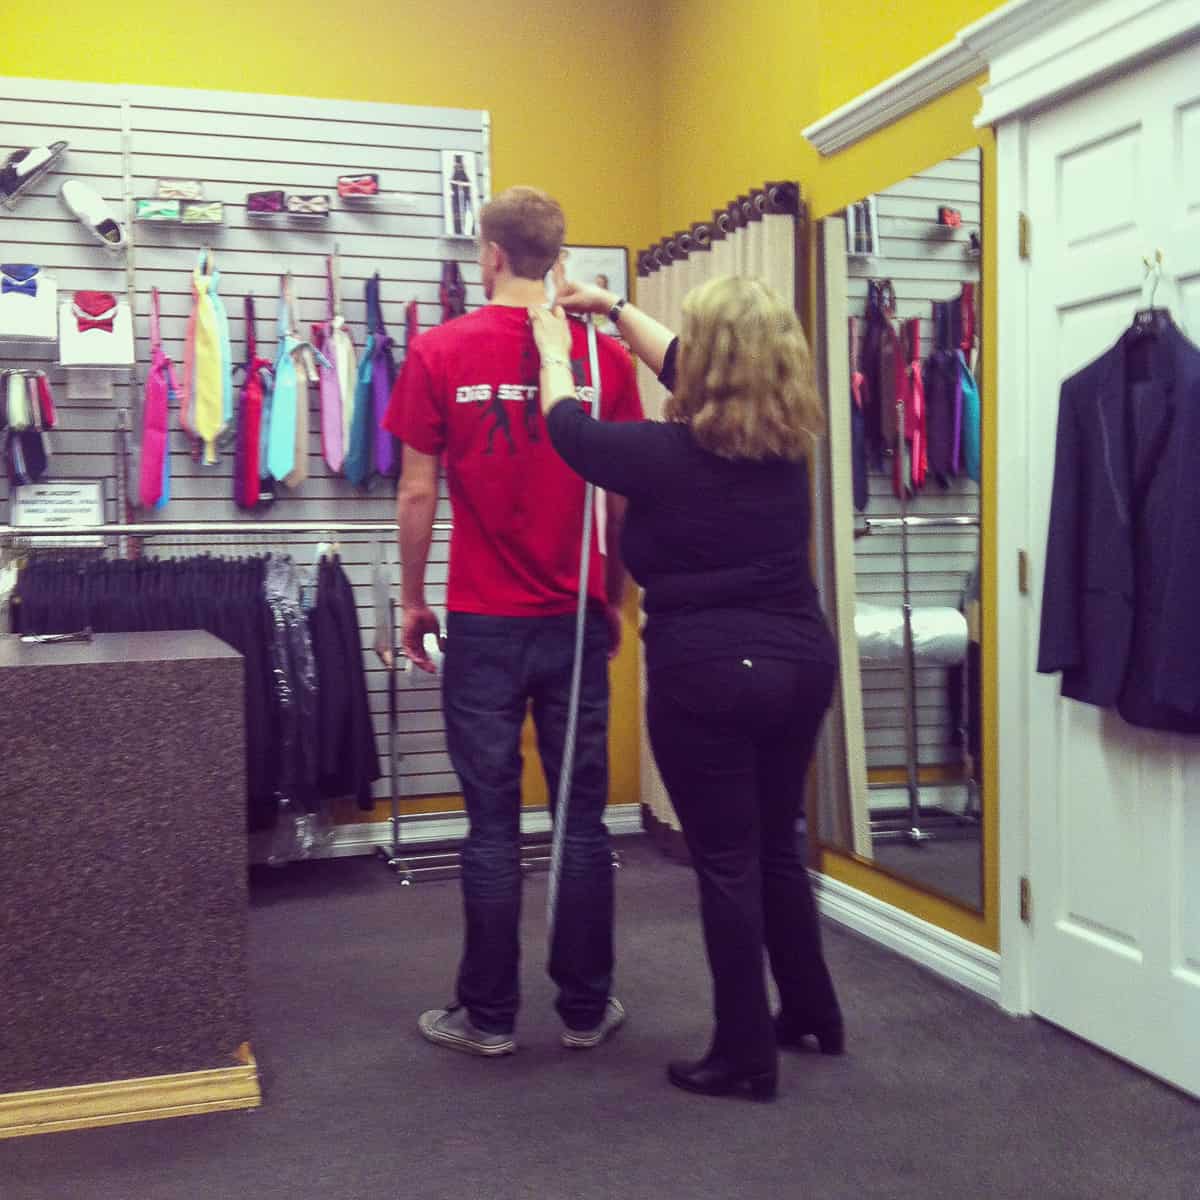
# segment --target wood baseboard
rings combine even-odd
[[[256,1063],[247,1044],[237,1051],[238,1066],[174,1075],[110,1081],[70,1087],[0,1094],[0,1139],[256,1107],[262,1104]]]

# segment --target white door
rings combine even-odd
[[[1200,1094],[1200,740],[1129,728],[1116,714],[1060,698],[1058,676],[1039,677],[1031,689],[1030,788],[1033,925],[1033,1011],[1193,1094]],[[1052,480],[1059,382],[1111,347],[1142,302],[1143,257],[1163,250],[1165,281],[1156,297],[1193,341],[1200,341],[1200,48],[1195,46],[1075,98],[1033,119],[1028,128],[1028,192],[1032,258],[1029,285],[1029,444],[1035,604],[1038,612]]]

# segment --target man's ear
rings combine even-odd
[[[507,255],[503,248],[496,242],[487,242],[485,248],[485,252],[488,257],[489,266],[494,274],[499,274],[509,266]]]

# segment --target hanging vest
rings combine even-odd
[[[263,503],[264,494],[261,484],[263,469],[261,449],[266,396],[270,385],[270,362],[257,354],[256,319],[253,297],[247,296],[244,301],[246,336],[246,362],[242,365],[243,382],[239,397],[239,404],[234,479],[234,500],[241,509],[252,510]]]
[[[380,278],[377,272],[366,284],[367,316],[368,330],[375,335],[374,361],[372,372],[373,420],[373,434],[375,446],[375,467],[378,473],[386,477],[398,475],[399,453],[395,437],[383,427],[396,375],[396,367],[393,352],[394,342],[388,335],[383,321],[380,300]]]
[[[220,301],[214,299],[218,278],[215,269],[211,275],[202,274],[209,252],[201,251],[200,259],[193,273],[194,318],[189,321],[189,338],[185,364],[190,364],[189,397],[190,426],[201,444],[203,464],[211,466],[217,464],[217,441],[226,426],[226,382],[229,359],[227,320],[222,322]]]
[[[145,383],[141,463],[140,468],[140,502],[143,508],[164,508],[170,497],[169,414],[172,400],[178,397],[179,389],[173,363],[162,347],[160,328],[160,301],[158,289],[154,287],[151,292],[150,332],[151,336],[151,360]]]

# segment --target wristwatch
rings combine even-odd
[[[618,324],[621,311],[625,306],[627,302],[624,298],[620,298],[616,302],[610,309],[608,313],[608,319],[614,325]]]

